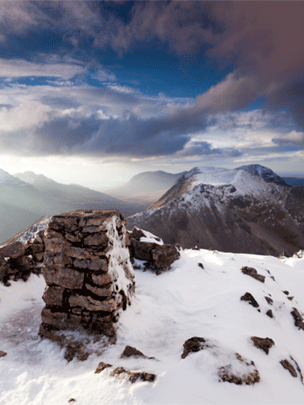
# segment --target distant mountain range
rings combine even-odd
[[[188,172],[173,174],[160,171],[140,173],[132,178],[126,185],[112,191],[116,197],[75,184],[65,185],[54,181],[44,176],[30,172],[18,173],[13,176],[0,169],[0,243],[10,238],[43,216],[49,216],[59,213],[79,209],[93,209],[114,208],[119,210],[128,220],[129,227],[137,225],[159,235],[168,243],[180,242],[184,247],[198,246],[240,252],[275,254],[284,250],[291,252],[303,247],[303,187],[299,186],[304,179],[287,177],[281,178],[269,169],[259,165],[241,166],[233,171],[220,168],[195,168]],[[228,192],[230,186],[236,187],[236,192]],[[198,186],[205,190],[198,193]],[[240,188],[241,177],[243,182]]]
[[[168,189],[172,187],[175,183],[185,172],[174,174],[161,171],[146,171],[138,174],[131,178],[129,182],[122,186],[114,189],[108,190],[108,193],[116,197],[130,202],[135,200],[146,205],[146,209],[148,207],[160,198]]]
[[[303,186],[304,184],[304,178],[296,177],[282,177],[282,178],[288,185],[293,186]]]
[[[77,185],[66,185],[58,183],[42,175],[37,175],[32,172],[19,173],[13,176],[3,170],[0,169],[0,243],[10,238],[23,229],[30,225],[42,216],[48,216],[72,210],[81,209],[93,209],[116,208],[126,216],[131,215],[147,207],[143,205],[128,203],[103,193],[99,192]]]
[[[191,247],[210,248],[225,251],[278,255],[284,251],[289,254],[304,248],[304,186],[290,187],[277,175],[269,169],[260,165],[250,165],[231,170],[220,168],[195,168],[185,174],[155,203],[146,211],[135,215],[127,220],[129,229],[136,225],[158,235],[167,243],[179,243],[184,247]]]

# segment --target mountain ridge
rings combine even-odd
[[[304,199],[301,187],[296,189],[270,181],[265,181],[262,176],[252,174],[242,169],[238,169],[194,168],[179,179],[175,185],[157,202],[151,206],[145,212],[137,214],[127,219],[129,230],[135,225],[160,236],[167,243],[180,243],[185,249],[196,245],[201,248],[211,248],[223,251],[278,255],[284,250],[290,254],[304,247],[304,225],[302,211]]]

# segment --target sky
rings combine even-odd
[[[64,183],[77,183],[96,189],[109,188],[123,183],[139,172],[150,170],[163,170],[176,173],[198,166],[218,166],[230,168],[256,163],[269,167],[279,174],[304,176],[304,2],[198,1],[77,1],[0,0],[0,167],[12,174],[32,170]]]

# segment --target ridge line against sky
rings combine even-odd
[[[32,170],[63,182],[75,182],[95,188],[99,188],[122,183],[138,172],[159,169],[178,172],[200,165],[224,166],[230,168],[244,164],[257,163],[265,165],[280,173],[303,175],[304,147],[304,29],[304,2],[174,1],[17,1],[2,0],[0,6],[0,167],[12,173]]]

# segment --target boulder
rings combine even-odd
[[[17,242],[19,241],[11,243],[10,243],[0,248],[0,256],[4,257],[8,257],[14,259],[24,255],[26,251],[27,247],[26,245],[21,242]]]
[[[130,251],[131,259],[136,259],[141,260],[146,262],[146,266],[152,270],[155,270],[158,275],[161,271],[169,269],[173,262],[179,259],[180,253],[176,246],[167,244],[163,244],[162,240],[157,237],[138,228],[134,227],[132,231],[129,235],[130,239],[130,245],[129,249]],[[148,240],[143,240],[145,238]]]

